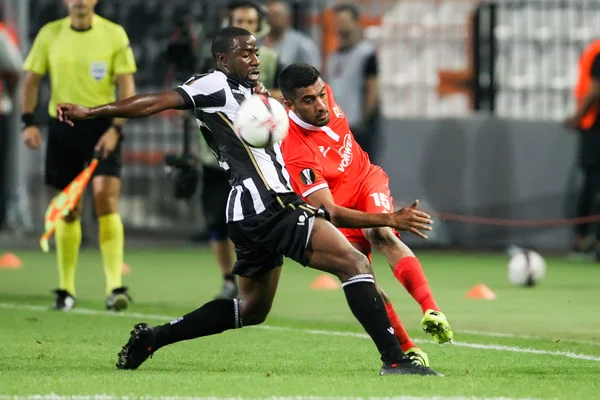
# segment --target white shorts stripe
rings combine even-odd
[[[239,221],[244,219],[243,208],[242,209],[241,198],[242,192],[243,190],[242,186],[239,185],[235,187],[236,194],[234,200],[233,217],[233,221]]]
[[[256,214],[260,214],[265,210],[265,206],[260,196],[260,194],[254,182],[251,178],[248,178],[243,181],[244,185],[248,190],[252,198],[255,211]]]

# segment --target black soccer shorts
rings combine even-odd
[[[76,126],[72,127],[55,119],[50,119],[49,123],[45,165],[45,183],[58,190],[63,190],[87,165],[92,160],[95,146],[100,138],[112,125],[112,119],[99,118],[75,121]],[[122,166],[122,157],[121,140],[115,150],[108,158],[99,160],[94,176],[112,176],[120,178]]]
[[[237,260],[234,265],[233,273],[245,277],[256,277],[282,265],[284,256],[292,259],[304,266],[308,263],[307,247],[316,217],[330,218],[325,208],[316,209],[305,202],[296,194],[280,196],[285,207],[275,202],[259,215],[241,221],[228,223],[229,236],[235,245]]]

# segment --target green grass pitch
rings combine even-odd
[[[118,315],[103,311],[104,280],[98,251],[82,251],[77,275],[78,307],[74,313],[49,312],[56,275],[53,256],[36,252],[17,252],[24,262],[22,270],[0,270],[0,399],[40,396],[107,396],[100,399],[110,400],[122,396],[166,396],[270,398],[279,397],[339,398],[344,397],[416,399],[501,398],[600,399],[600,268],[593,264],[575,263],[548,257],[548,275],[541,285],[531,289],[510,286],[506,278],[507,256],[428,252],[418,253],[437,299],[454,327],[456,344],[439,347],[420,331],[421,309],[394,278],[382,258],[374,257],[377,279],[392,299],[409,333],[429,355],[433,367],[445,374],[445,378],[378,376],[380,364],[375,346],[367,339],[347,307],[342,291],[314,291],[309,284],[320,274],[287,261],[272,312],[263,327],[238,330],[161,349],[137,371],[118,371],[115,367],[116,355],[134,323],[141,321],[157,324],[188,312],[212,298],[220,286],[220,277],[214,260],[206,249],[147,250],[126,251],[126,260],[133,270],[125,279],[135,300],[128,313]],[[465,293],[478,282],[488,285],[498,296],[493,301],[465,299]]]

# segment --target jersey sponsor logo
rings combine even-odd
[[[345,117],[343,113],[339,107],[337,106],[336,106],[332,109],[334,113],[338,118],[343,118]]]
[[[326,150],[324,146],[318,146],[319,150],[325,158],[327,155],[327,154],[331,149],[331,147],[327,147],[327,149]]]
[[[108,63],[104,61],[98,61],[96,62],[92,62],[90,67],[90,71],[93,78],[98,81],[102,80],[106,75],[108,70]]]
[[[308,168],[301,171],[300,176],[301,180],[305,185],[309,185],[313,184],[316,180],[316,176],[313,170]]]
[[[352,149],[353,147],[353,140],[351,134],[347,134],[344,139],[344,144],[339,150],[339,154],[341,158],[340,164],[338,168],[339,171],[344,172],[346,168],[351,165],[353,157]]]

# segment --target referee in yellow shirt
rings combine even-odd
[[[50,117],[45,167],[45,183],[59,191],[65,188],[92,159],[94,151],[101,151],[103,157],[100,161],[92,179],[93,190],[96,209],[99,220],[99,239],[106,279],[107,309],[118,311],[126,308],[131,299],[122,283],[122,269],[124,246],[124,231],[118,208],[120,188],[122,127],[125,120],[117,119],[89,119],[72,128],[56,120],[56,105],[63,102],[71,102],[94,106],[115,101],[117,85],[120,99],[135,95],[134,76],[136,65],[127,34],[122,27],[95,14],[94,10],[97,0],[64,0],[69,10],[69,16],[46,24],[38,34],[24,64],[26,74],[23,87],[22,100],[24,143],[33,150],[39,148],[42,141],[33,113],[37,105],[40,82],[44,75],[50,74],[51,96],[48,110]],[[55,233],[57,252],[59,283],[53,308],[68,311],[75,306],[75,273],[82,235],[80,221],[81,203],[77,208],[57,225]]]

